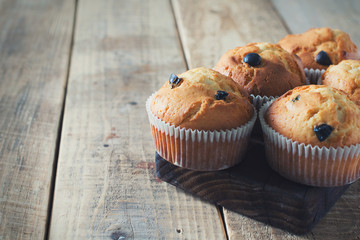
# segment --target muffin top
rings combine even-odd
[[[322,78],[322,84],[327,85],[343,91],[349,95],[350,99],[360,105],[360,60],[343,60],[337,65],[332,65],[323,73]]]
[[[360,110],[359,106],[349,99],[347,95],[340,91],[331,87],[320,85],[309,85],[298,87],[289,91],[274,101],[270,106],[265,114],[265,119],[269,126],[279,133],[288,138],[301,143],[309,144],[313,146],[338,147],[342,147],[360,143]]]
[[[253,107],[250,102],[248,94],[235,83],[230,78],[210,69],[201,67],[187,71],[177,76],[177,80],[173,81],[175,75],[157,91],[151,103],[150,107],[153,114],[163,121],[172,125],[188,129],[207,130],[225,130],[239,127],[248,122],[252,117],[254,113]],[[169,82],[176,82],[172,84]]]
[[[345,59],[359,59],[359,56],[357,46],[353,43],[348,34],[337,29],[331,29],[326,27],[324,28],[313,28],[301,34],[290,34],[280,40],[278,44],[283,48],[289,52],[297,55],[300,57],[305,68],[312,69],[327,69],[328,66],[332,64],[336,64]]]
[[[220,58],[215,68],[218,71],[230,77],[241,86],[250,94],[265,96],[278,96],[295,87],[305,84],[305,77],[301,61],[294,55],[289,53],[277,45],[264,42],[258,43],[251,43],[242,47],[238,47],[227,52]]]

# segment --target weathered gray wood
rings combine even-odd
[[[319,0],[315,1],[309,0],[298,0],[294,1],[278,0],[271,0],[275,8],[278,12],[291,32],[292,33],[301,33],[311,28],[320,27],[327,27],[340,29],[348,33],[358,46],[359,47],[360,32],[358,30],[360,26],[360,1],[356,0],[344,0],[340,1],[334,0]]]
[[[21,0],[17,1],[7,0],[0,0],[0,239],[41,239],[45,237],[52,177],[55,160],[56,143],[64,97],[64,90],[66,82],[74,13],[74,2],[69,0],[35,1]]]
[[[287,32],[276,12],[274,11],[270,2],[265,0],[245,0],[241,1],[225,0],[222,1],[210,0],[193,1],[189,0],[172,0],[186,59],[190,68],[202,66],[211,68],[214,67],[218,60],[227,50],[253,42],[258,42],[265,41],[275,43],[279,41]]]
[[[154,156],[155,152],[145,108],[145,100],[167,80],[172,72],[179,73],[186,70],[169,1],[160,0],[148,1],[134,1],[100,0],[84,1],[80,0],[78,8],[77,22],[64,119],[50,233],[50,239],[224,239],[225,237],[216,207],[193,197],[158,179],[155,174]]]

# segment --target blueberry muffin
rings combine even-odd
[[[359,59],[359,56],[357,47],[352,41],[349,35],[341,30],[324,27],[325,28],[314,28],[300,34],[292,34],[288,35],[279,41],[279,45],[290,53],[298,55],[300,57],[305,68],[312,69],[327,69],[328,66],[332,64],[336,64],[345,59]]]
[[[260,119],[264,132],[267,159],[271,167],[282,175],[294,181],[313,186],[335,186],[348,184],[359,178],[360,172],[360,108],[341,91],[324,85],[309,85],[296,88],[279,97],[272,104],[268,103],[260,110]]]
[[[321,78],[324,85],[330,86],[343,91],[349,95],[350,99],[360,105],[360,60],[343,60],[337,65],[331,65],[323,74]]]
[[[272,96],[279,96],[289,90],[306,83],[305,76],[301,62],[295,55],[290,54],[279,46],[278,45],[264,42],[258,43],[251,43],[245,46],[235,48],[228,51],[220,58],[215,68],[218,71],[230,77],[250,94],[269,97]]]
[[[172,125],[187,129],[218,131],[227,129],[236,128],[244,124],[250,120],[253,115],[253,108],[251,104],[247,93],[229,78],[213,70],[206,68],[196,68],[183,73],[176,77],[178,82],[176,84],[168,82],[161,87],[152,99],[151,110],[156,117]]]
[[[169,80],[152,96],[147,100],[147,109],[156,149],[161,157],[174,164],[182,167],[202,171],[225,169],[239,163],[245,151],[250,133],[256,118],[256,113],[250,102],[248,94],[228,77],[210,69],[204,68],[195,68],[177,76],[172,74]]]

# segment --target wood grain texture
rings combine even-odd
[[[306,0],[302,1],[298,0],[294,1],[278,0],[271,0],[274,6],[284,21],[291,32],[292,33],[301,33],[311,28],[318,27],[327,27],[340,29],[348,33],[359,47],[360,32],[358,30],[360,26],[360,1],[356,0],[347,0],[343,1],[331,0],[320,0],[316,1]]]
[[[66,82],[72,30],[74,9],[74,2],[69,0],[35,1],[21,0],[17,1],[7,0],[0,0],[0,7],[0,168],[0,239],[41,239],[45,237],[51,186],[55,161],[56,144],[60,119],[64,97],[64,90]]]
[[[226,0],[222,1],[210,0],[206,1],[176,0],[172,0],[186,58],[189,67],[193,68],[201,66],[213,68],[218,60],[227,50],[253,42],[266,41],[275,43],[281,39],[287,32],[276,12],[274,11],[270,2],[265,0],[246,0],[240,1]]]
[[[63,127],[50,232],[50,239],[225,239],[225,237],[216,207],[193,197],[158,179],[155,174],[154,146],[145,108],[145,100],[167,80],[172,72],[184,72],[185,66],[169,1],[160,0],[148,1],[134,1],[100,0],[84,1],[80,0],[79,3],[72,61],[70,72]]]
[[[249,42],[264,41],[276,42],[289,33],[287,29],[295,33],[304,31],[311,27],[322,26],[329,26],[342,29],[350,34],[355,43],[359,46],[360,42],[357,29],[359,18],[358,1],[284,1],[274,0],[275,7],[268,1],[240,1],[236,4],[232,1],[198,1],[188,8],[190,1],[182,0],[173,0],[173,3],[187,62],[190,68],[201,66],[210,67],[214,66],[220,56],[227,50],[239,45],[243,45]],[[224,214],[227,232],[230,239],[359,239],[360,219],[359,211],[360,193],[360,182],[356,182],[347,191],[331,210],[315,227],[311,233],[304,236],[296,236],[283,231],[255,221],[225,209]]]

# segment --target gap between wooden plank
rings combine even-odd
[[[232,5],[231,1],[226,1],[218,5],[211,2],[199,1],[198,5],[191,7],[197,9],[196,14],[194,10],[181,9],[181,6],[188,6],[189,1],[181,1],[172,0],[172,4],[176,22],[184,53],[185,60],[190,68],[197,66],[202,66],[209,67],[214,66],[216,59],[228,49],[240,45],[244,45],[250,42],[262,41],[275,42],[282,36],[289,32],[288,28],[276,10],[272,17],[279,18],[277,22],[271,18],[271,11],[266,19],[270,19],[272,24],[267,27],[263,27],[266,22],[264,17],[260,22],[260,28],[257,32],[251,28],[237,29],[249,21],[250,27],[253,19],[232,18],[237,14],[229,15],[230,9],[238,7],[237,5]],[[233,237],[232,220],[225,217],[230,213],[221,206],[217,206],[220,218],[222,222],[223,228],[227,239]],[[242,2],[247,10],[260,10],[265,11],[263,7],[259,7],[259,4],[267,3],[259,1],[251,3],[250,2]],[[218,26],[211,27],[217,21],[221,21],[221,24],[225,24],[228,29]],[[273,4],[267,4],[270,10],[274,9]],[[209,19],[211,23],[206,24],[201,22]],[[246,225],[251,224],[252,220],[246,220]],[[192,22],[187,22],[187,18],[194,18]],[[186,38],[196,38],[193,42]],[[261,29],[265,30],[263,34],[259,34]],[[209,35],[212,43],[209,40]],[[217,42],[214,46],[214,41]],[[200,32],[195,29],[198,28]],[[199,38],[201,35],[203,39]]]
[[[52,211],[54,198],[55,186],[57,171],[58,162],[60,150],[60,146],[62,129],[64,116],[67,92],[67,88],[69,80],[71,62],[74,44],[74,38],[76,26],[76,21],[78,2],[80,0],[74,0],[74,10],[73,17],[72,34],[69,49],[70,49],[69,54],[68,60],[66,77],[64,91],[63,99],[63,103],[61,109],[60,117],[59,122],[56,143],[55,152],[53,168],[49,194],[48,211],[48,215],[46,223],[45,234],[45,239],[49,239],[49,232],[50,228]]]
[[[189,70],[189,67],[188,62],[186,56],[186,54],[184,50],[184,47],[180,32],[179,33],[179,29],[177,21],[173,4],[172,0],[169,0],[170,5],[175,25],[176,32],[178,37],[179,44],[182,54],[183,60],[185,64],[186,70]]]
[[[154,151],[143,104],[148,96],[168,77],[168,68],[178,72],[184,70],[185,66],[172,19],[169,2],[161,0],[151,3],[130,1],[122,2],[111,0],[107,1],[78,2],[75,39],[68,87],[61,140],[49,238],[71,239],[86,238],[134,238],[189,238],[214,236],[218,239],[224,239],[214,206],[199,201],[156,179],[153,161]],[[91,131],[87,131],[84,127],[91,127]],[[125,24],[119,28],[119,22]]]
[[[180,48],[181,48],[182,56],[186,66],[186,70],[189,70],[189,66],[188,63],[184,49],[183,41],[180,33],[178,24],[173,3],[172,0],[169,0],[173,17],[175,25],[176,32],[178,37]],[[215,206],[216,206],[219,216],[220,221],[224,232],[224,236],[225,236],[227,240],[229,239],[227,230],[224,216],[223,207],[219,205],[216,204]]]
[[[218,205],[216,205],[219,215],[219,217],[221,221],[224,233],[225,236],[227,240],[229,240],[229,238],[226,226],[224,214],[224,208],[222,206]]]
[[[56,143],[67,72],[67,63],[70,52],[70,45],[73,21],[72,16],[74,4],[71,0],[52,1],[16,1],[2,0],[0,4],[0,23],[2,27],[0,32],[0,74],[1,78],[0,103],[0,160],[1,190],[0,239],[46,239],[46,226],[48,214],[49,196],[55,158]]]
[[[281,23],[284,27],[286,31],[288,34],[292,34],[291,30],[290,29],[282,15],[281,15],[279,11],[274,4],[273,1],[269,0],[269,4],[274,12],[278,17]]]

